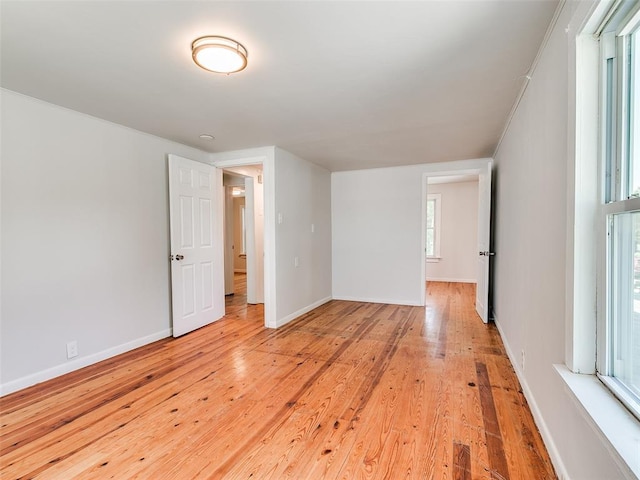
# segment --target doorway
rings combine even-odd
[[[426,266],[426,281],[465,283],[477,283],[477,269],[476,261],[477,253],[478,219],[478,175],[428,176],[427,186],[426,231]]]
[[[229,313],[240,308],[264,303],[264,198],[262,184],[263,173],[261,164],[223,168],[223,174],[225,225],[224,246],[225,254],[225,301]]]
[[[492,160],[488,159],[474,161],[480,166],[470,168],[466,165],[458,169],[447,168],[442,170],[435,168],[423,175],[423,192],[422,201],[423,221],[422,276],[423,282],[433,273],[434,267],[429,268],[427,262],[438,264],[442,261],[442,257],[432,248],[432,244],[437,238],[432,230],[434,226],[432,220],[427,218],[427,211],[435,208],[434,204],[429,202],[429,192],[437,190],[435,185],[448,183],[452,181],[467,180],[477,181],[477,195],[475,195],[477,212],[477,222],[475,248],[472,252],[469,246],[465,250],[467,254],[465,262],[466,266],[464,272],[460,278],[469,282],[476,281],[476,309],[483,322],[487,323],[489,319],[489,279],[490,259],[493,254],[490,250],[491,192],[491,182]],[[426,298],[426,290],[423,283],[421,288],[423,299],[423,305]],[[449,281],[447,277],[443,277],[443,281]],[[475,269],[470,268],[475,263]]]
[[[225,233],[224,237],[225,295],[225,301],[227,313],[232,309],[247,305],[246,285],[246,222],[245,176],[223,170],[224,206],[224,215]]]

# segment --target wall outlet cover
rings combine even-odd
[[[66,348],[67,346],[67,358],[70,359],[75,357],[78,356],[78,348],[77,341],[72,341],[67,343]]]

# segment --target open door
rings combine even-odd
[[[476,296],[476,310],[483,322],[487,323],[489,319],[489,285],[490,257],[494,255],[490,250],[491,196],[491,173],[492,163],[488,162],[485,168],[479,173],[479,183],[478,188],[479,192],[478,211],[478,266]]]
[[[169,188],[170,212],[173,337],[177,337],[201,327],[221,318],[224,314],[224,278],[223,245],[216,241],[222,237],[222,201],[220,188],[222,184],[221,171],[211,166],[174,155],[169,155]]]

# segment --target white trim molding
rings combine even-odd
[[[94,354],[78,358],[33,374],[4,383],[0,384],[0,396],[6,395],[80,369],[85,367],[130,351],[168,337],[172,337],[172,329],[167,329],[102,351]]]
[[[448,277],[443,278],[427,277],[426,281],[437,282],[463,283],[477,283],[477,279],[452,278]]]
[[[335,297],[334,295],[333,300],[350,301],[368,303],[372,303],[394,305],[417,306],[425,306],[419,303],[407,300],[386,299],[372,298],[365,298],[344,296]]]
[[[564,365],[554,365],[555,370],[565,383],[568,391],[572,394],[572,398],[579,407],[583,416],[592,427],[599,435],[627,479],[635,479],[640,478],[640,423],[614,396],[598,379],[595,375],[588,375],[573,373]]]
[[[275,324],[267,324],[266,327],[269,328],[278,328],[313,310],[327,303],[333,299],[330,297],[326,297],[309,305],[280,319],[277,319]]]

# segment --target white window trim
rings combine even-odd
[[[602,318],[603,292],[598,287],[598,278],[605,273],[603,256],[594,254],[601,246],[593,232],[602,232],[605,226],[598,221],[601,195],[598,171],[600,154],[599,97],[600,54],[598,41],[594,35],[613,2],[605,0],[596,3],[593,7],[586,2],[579,5],[567,30],[568,35],[578,32],[575,43],[569,42],[569,56],[574,55],[575,63],[568,73],[576,77],[569,85],[569,96],[575,99],[575,109],[569,108],[569,138],[575,138],[575,143],[569,142],[569,157],[567,229],[567,265],[566,285],[567,289],[565,365],[555,365],[555,369],[588,422],[608,446],[621,470],[627,478],[640,478],[640,423],[600,380],[596,375],[596,344],[606,333],[605,326],[596,318]]]
[[[614,377],[610,376],[612,372],[609,352],[611,339],[609,327],[611,312],[607,307],[607,299],[611,294],[609,272],[605,261],[609,256],[609,246],[607,240],[611,233],[610,215],[640,210],[640,198],[629,198],[628,185],[622,185],[627,172],[612,176],[611,190],[613,198],[610,203],[605,203],[604,191],[599,193],[598,231],[598,254],[599,262],[597,287],[599,291],[597,317],[598,324],[597,363],[598,377],[635,416],[640,420],[640,404],[635,396],[631,396],[624,385]],[[613,59],[614,76],[613,81],[615,87],[613,93],[616,98],[614,106],[615,123],[621,117],[625,117],[627,106],[622,99],[626,99],[628,86],[624,80],[629,75],[627,62],[619,58],[625,59],[627,55],[626,47],[621,37],[616,35],[628,34],[638,28],[640,8],[636,7],[621,20],[621,27],[614,32],[601,35],[600,62],[601,79],[600,94],[601,98],[600,111],[604,111],[605,105],[606,78],[605,71],[607,60]],[[625,127],[616,124],[613,171],[623,172],[626,168],[624,158],[628,153],[624,151],[627,140],[624,136],[628,133]],[[601,115],[600,137],[605,138],[605,114]],[[599,171],[600,175],[604,175],[605,164],[602,160]],[[601,142],[601,157],[604,159],[606,146]],[[604,177],[598,183],[604,186]]]
[[[427,194],[427,202],[431,200],[435,200],[434,217],[434,229],[435,233],[434,242],[434,255],[426,255],[426,259],[427,263],[439,262],[441,259],[441,193],[434,193],[432,194]],[[425,244],[425,252],[426,250],[426,242]],[[425,233],[426,231],[426,225],[425,227]]]
[[[626,474],[626,478],[631,479],[640,478],[640,424],[627,409],[622,406],[612,394],[595,375],[584,375],[573,373],[564,365],[554,365],[555,370],[564,382],[581,413],[602,439],[603,443],[608,443],[620,470]]]

